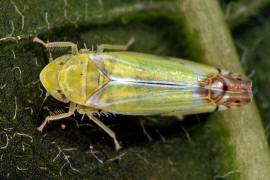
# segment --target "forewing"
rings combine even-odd
[[[95,55],[90,55],[90,58],[106,76],[115,81],[126,82],[137,82],[141,83],[177,85],[190,85],[197,86],[199,81],[203,81],[210,74],[216,73],[218,72],[216,68],[211,67],[188,61],[180,59],[165,57],[161,57],[147,54],[131,52],[112,52],[108,53],[104,53]]]
[[[171,113],[177,112],[177,114],[193,114],[193,113],[214,111],[216,107],[210,103],[207,97],[203,97],[197,94],[197,89],[191,86],[177,86],[167,85],[149,84],[130,82],[122,82],[112,81],[98,91],[87,100],[87,105],[96,107],[105,111],[121,114],[134,115],[151,115]]]

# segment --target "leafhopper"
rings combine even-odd
[[[134,38],[130,40],[127,45],[100,45],[95,52],[82,48],[79,52],[76,44],[69,42],[55,42],[45,43],[36,37],[34,41],[42,44],[48,49],[52,48],[71,47],[71,53],[59,57],[53,60],[51,54],[49,64],[40,72],[40,80],[47,92],[47,94],[64,103],[69,103],[69,112],[47,116],[43,123],[37,128],[41,132],[48,121],[58,120],[70,116],[76,111],[81,114],[85,114],[107,133],[111,136],[114,141],[116,150],[121,148],[114,133],[94,115],[100,113],[111,113],[127,115],[184,115],[218,111],[242,106],[251,102],[252,98],[252,81],[246,77],[217,68],[177,58],[168,57],[164,57],[134,52],[120,51],[125,50],[134,42]],[[117,52],[103,52],[103,49],[120,50]]]

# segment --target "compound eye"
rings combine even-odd
[[[59,100],[64,103],[70,102],[69,101],[66,97],[61,91],[62,90],[57,90],[57,92],[60,98],[57,100]]]

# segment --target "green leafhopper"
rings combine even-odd
[[[252,99],[251,80],[241,75],[229,72],[216,68],[177,58],[164,57],[134,52],[118,51],[120,52],[102,52],[103,49],[121,50],[125,50],[134,42],[133,38],[126,46],[116,45],[101,45],[96,52],[85,49],[78,50],[76,45],[70,42],[59,42],[45,43],[36,37],[34,41],[42,44],[47,48],[70,47],[72,53],[58,57],[54,61],[50,55],[50,63],[40,72],[40,79],[48,94],[60,101],[64,103],[70,103],[69,112],[46,117],[45,121],[41,125],[38,130],[42,131],[47,122],[67,117],[73,114],[77,110],[80,114],[85,114],[105,131],[113,138],[116,149],[120,149],[120,146],[116,138],[115,133],[106,126],[94,115],[102,112],[129,115],[182,115],[211,112],[242,106],[251,102]]]

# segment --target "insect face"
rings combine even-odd
[[[62,92],[59,86],[58,80],[58,76],[59,72],[61,69],[63,64],[67,61],[69,56],[61,56],[54,61],[50,63],[41,71],[40,76],[40,80],[44,87],[47,91],[51,95],[56,99],[64,103],[68,103],[69,101]]]

